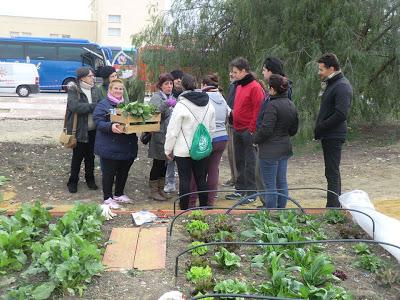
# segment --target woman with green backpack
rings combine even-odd
[[[190,188],[191,174],[193,173],[195,181],[199,191],[205,191],[208,189],[206,180],[207,172],[207,165],[208,157],[212,151],[211,136],[215,131],[215,110],[213,106],[209,101],[209,96],[203,91],[196,90],[196,82],[193,76],[185,74],[182,79],[182,84],[184,91],[179,97],[171,116],[167,131],[164,148],[167,159],[172,160],[174,157],[177,164],[179,179],[180,209],[184,210],[188,208],[189,200],[189,196],[183,196],[190,193]],[[208,196],[207,192],[200,192],[199,195],[200,206],[207,206]]]

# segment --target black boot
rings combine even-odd
[[[92,190],[97,190],[98,188],[98,186],[96,184],[94,179],[90,179],[92,180],[86,180],[86,183],[89,189]]]
[[[73,182],[69,182],[67,185],[68,189],[70,193],[77,193],[77,183]]]

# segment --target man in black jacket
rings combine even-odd
[[[323,151],[325,166],[325,174],[328,185],[327,202],[326,207],[340,207],[338,197],[341,193],[340,163],[342,146],[345,141],[347,132],[347,117],[351,102],[352,94],[352,89],[351,85],[341,72],[339,62],[335,54],[331,53],[327,53],[318,59],[319,69],[318,73],[321,79],[321,90],[319,94],[321,98],[321,104],[314,131],[314,136],[316,140],[321,140]]]

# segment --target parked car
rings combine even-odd
[[[0,93],[17,93],[21,97],[27,97],[33,93],[39,93],[39,77],[37,69],[34,64],[22,63],[18,63],[0,62]]]

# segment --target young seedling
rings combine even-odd
[[[354,251],[357,255],[370,254],[371,254],[371,252],[367,244],[365,243],[358,243],[352,247]]]
[[[354,266],[364,269],[371,272],[377,272],[382,266],[383,268],[383,262],[380,258],[373,254],[364,254],[357,258],[357,259],[354,264]]]
[[[209,225],[206,223],[202,221],[198,220],[191,220],[186,226],[186,228],[189,233],[193,239],[198,240],[204,240],[205,234],[209,229]]]
[[[207,254],[209,249],[208,248],[207,246],[202,246],[204,247],[199,247],[192,250],[191,251],[192,255],[195,256],[201,256]],[[199,241],[195,241],[191,243],[191,247],[202,245],[205,243]]]

